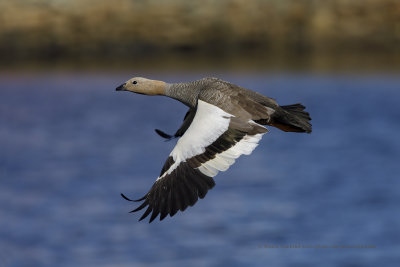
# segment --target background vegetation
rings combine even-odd
[[[111,65],[115,62],[130,64],[152,64],[158,61],[173,63],[184,62],[189,58],[196,58],[199,65],[203,61],[218,64],[227,64],[250,65],[256,62],[267,62],[276,64],[291,63],[323,62],[352,64],[355,60],[359,65],[385,65],[398,66],[400,38],[400,1],[396,0],[238,0],[209,0],[197,1],[175,0],[84,0],[15,0],[0,2],[0,57],[2,65],[19,64],[29,62],[54,62],[58,61],[103,62]]]

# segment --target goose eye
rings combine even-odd
[[[137,81],[133,81],[132,84],[137,84]]]

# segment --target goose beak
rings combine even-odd
[[[125,83],[121,85],[116,88],[116,91],[124,91],[125,89]]]

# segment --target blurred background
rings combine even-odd
[[[324,1],[308,0],[218,0],[195,1],[173,0],[117,0],[113,1],[91,0],[14,0],[0,2],[0,54],[3,68],[30,64],[49,66],[63,66],[69,64],[87,67],[93,66],[125,68],[131,66],[142,67],[206,68],[210,65],[220,68],[305,68],[383,68],[388,69],[399,66],[400,24],[400,2],[395,0],[328,0]]]
[[[400,218],[397,211],[400,198],[399,166],[400,142],[398,138],[400,110],[398,103],[400,96],[400,2],[395,0],[218,0],[193,1],[175,0],[83,0],[0,0],[0,266],[314,266],[394,266],[399,262]],[[128,214],[135,206],[119,197],[121,192],[131,198],[139,198],[149,190],[176,141],[165,142],[153,132],[156,127],[172,134],[180,125],[187,107],[171,99],[115,92],[115,87],[135,75],[172,82],[190,81],[207,76],[219,77],[274,98],[281,104],[303,103],[313,118],[313,134],[283,133],[272,128],[251,156],[242,157],[228,171],[217,175],[215,187],[193,207],[161,222],[136,222],[141,214]]]

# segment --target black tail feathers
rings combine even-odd
[[[304,111],[305,107],[302,104],[298,103],[293,105],[279,106],[283,109],[275,114],[277,115],[273,117],[270,125],[274,126],[284,131],[291,132],[301,132],[312,133],[312,127],[310,122],[311,118],[308,112]]]

